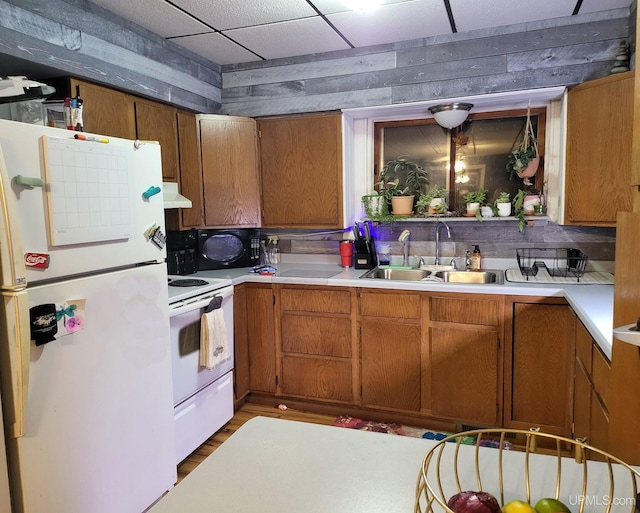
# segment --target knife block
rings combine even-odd
[[[374,240],[372,239],[368,242],[364,239],[356,239],[354,242],[354,269],[372,269],[377,266],[377,261]]]

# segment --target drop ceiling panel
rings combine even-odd
[[[212,31],[207,26],[200,23],[192,17],[163,0],[93,0],[93,2],[112,12],[141,26],[163,37],[169,37]]]
[[[278,22],[297,19],[317,15],[305,0],[266,0],[261,1],[255,0],[172,0],[176,5],[189,12],[204,22],[219,30],[224,30]]]
[[[350,47],[322,19],[316,17],[299,20],[226,31],[227,35],[242,45],[259,53],[262,57],[269,59],[346,49]]]
[[[450,0],[451,7],[457,30],[461,32],[473,30],[541,20],[571,15],[576,4],[575,0],[538,0],[534,1],[512,0],[484,0],[480,2],[471,2],[467,0]],[[608,2],[612,0],[602,0]]]
[[[219,33],[203,34],[183,37],[172,39],[172,41],[205,58],[220,65],[233,64],[261,60],[257,56],[231,41]]]
[[[441,0],[413,0],[415,1],[396,3],[382,6],[376,11],[364,14],[353,12],[345,12],[326,16],[330,22],[353,44],[357,47],[396,42],[427,37],[452,32],[444,4]]]

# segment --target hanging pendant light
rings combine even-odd
[[[461,125],[466,120],[473,105],[469,103],[451,103],[449,104],[442,104],[431,107],[429,109],[437,123],[444,128],[451,129]]]

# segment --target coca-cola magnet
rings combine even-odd
[[[30,252],[25,254],[25,266],[32,268],[46,269],[49,267],[50,255],[45,253],[36,253]]]

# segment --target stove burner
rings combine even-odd
[[[196,279],[178,279],[170,280],[168,283],[169,286],[184,287],[190,287],[203,286],[208,284],[208,282],[204,280],[200,279]]]

